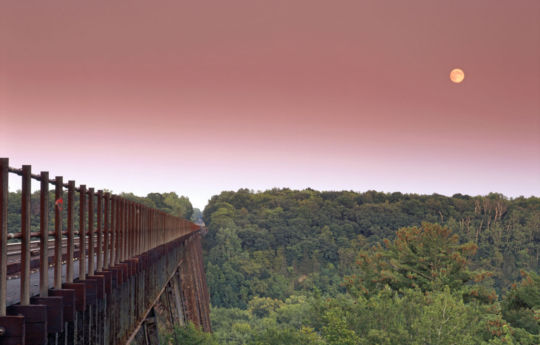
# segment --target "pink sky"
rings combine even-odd
[[[0,6],[0,156],[10,157],[12,167],[32,163],[34,171],[46,170],[91,186],[141,194],[170,191],[188,195],[196,207],[203,207],[211,195],[244,187],[259,190],[275,187],[393,191],[448,194],[501,192],[509,196],[540,195],[540,2],[536,0],[384,1],[253,1],[214,1],[187,2],[169,1],[94,1],[90,3],[67,1],[3,1]],[[463,67],[467,77],[461,85],[450,83],[448,76],[453,67]]]

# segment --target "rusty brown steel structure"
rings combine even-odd
[[[0,344],[76,344],[120,344],[132,339],[152,309],[153,304],[174,276],[178,278],[182,309],[181,314],[206,331],[210,331],[209,298],[202,258],[200,227],[188,221],[123,197],[82,185],[76,186],[74,180],[64,183],[63,177],[49,178],[49,173],[32,174],[31,165],[23,165],[22,169],[10,168],[8,158],[0,158]],[[7,222],[9,174],[21,175],[21,229],[8,229]],[[20,241],[20,260],[16,279],[9,282],[19,282],[17,300],[9,300],[7,278],[8,267],[6,246],[9,239]],[[31,180],[40,181],[39,218],[39,232],[31,232]],[[32,238],[39,240],[39,259],[31,260],[30,243]],[[39,274],[39,291],[32,290],[31,280]],[[52,210],[54,215],[54,231],[49,230],[49,215]],[[64,187],[67,191],[67,201],[64,200]],[[74,229],[78,219],[78,232]],[[50,192],[49,185],[55,187]],[[35,267],[37,272],[30,271]]]
[[[61,244],[63,240],[62,227],[63,187],[63,179],[61,176],[57,176],[55,182],[55,201],[57,200],[59,202],[55,202],[54,210],[55,214],[55,244]],[[54,256],[54,289],[61,289],[62,281],[62,245],[55,245]]]

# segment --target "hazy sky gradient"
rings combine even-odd
[[[34,171],[45,170],[93,187],[138,193],[174,191],[189,196],[196,207],[203,207],[211,195],[244,187],[257,190],[279,187],[364,191],[370,189],[392,192],[485,194],[494,191],[511,196],[540,195],[540,0],[383,1],[253,1],[212,1],[189,2],[169,1],[94,1],[90,3],[67,1],[3,1],[0,5],[0,156],[9,156],[13,167],[32,163]],[[452,84],[447,76],[453,67],[463,68],[467,76],[463,84]]]

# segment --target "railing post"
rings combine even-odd
[[[125,261],[127,258],[127,243],[128,235],[127,233],[128,209],[127,199],[122,199],[122,254],[121,256],[122,260],[120,261]]]
[[[133,239],[132,243],[133,249],[132,256],[136,256],[138,254],[137,247],[138,239],[137,235],[138,231],[138,207],[137,203],[133,203]]]
[[[159,229],[159,212],[156,210],[155,209],[153,216],[154,216],[152,233],[153,237],[152,242],[152,246],[153,248],[157,247],[158,243]]]
[[[111,195],[111,208],[110,213],[111,211],[110,228],[110,260],[109,258],[111,267],[116,265],[115,244],[116,246],[116,224],[117,218],[116,211],[117,213],[116,197],[115,195]]]
[[[149,208],[145,207],[143,207],[144,211],[143,224],[143,251],[147,251],[149,247],[149,225],[150,223]]]
[[[97,271],[100,272],[103,270],[103,228],[102,224],[103,220],[103,212],[102,208],[103,204],[103,191],[98,189],[97,196],[97,247],[96,245],[97,251]]]
[[[41,181],[40,190],[40,297],[48,297],[48,256],[49,252],[48,247],[48,239],[49,233],[48,229],[49,201],[49,172],[41,172],[40,177]]]
[[[152,245],[151,240],[152,219],[152,210],[150,207],[147,211],[147,217],[146,236],[146,242],[147,242],[146,246],[147,250],[151,248]]]
[[[142,210],[142,205],[138,204],[137,207],[137,214],[138,218],[137,227],[137,255],[140,255],[142,252],[141,248],[142,238],[142,221],[143,217]]]
[[[75,185],[75,181],[71,180],[68,183],[68,192],[67,215],[67,257],[66,261],[67,265],[66,272],[66,281],[69,283],[73,283],[74,275],[74,228],[73,217],[74,203]]]
[[[147,221],[147,210],[145,206],[143,205],[141,208],[142,215],[141,228],[141,252],[145,252],[146,251],[145,246],[146,246],[146,242],[145,237],[146,239]]]
[[[0,316],[6,316],[6,310],[7,268],[7,242],[8,238],[7,221],[8,191],[8,184],[9,158],[0,158]]]
[[[117,254],[118,258],[118,262],[124,261],[123,260],[123,246],[124,238],[125,236],[123,232],[124,224],[124,203],[123,199],[119,197],[118,202],[118,212],[119,216],[118,223],[119,224],[118,231],[118,249],[117,247],[118,252]]]
[[[138,220],[137,209],[137,205],[136,203],[132,203],[132,216],[133,220],[132,233],[132,251],[131,255],[132,257],[137,255],[137,246],[136,248],[137,242],[137,230]]]
[[[115,239],[113,247],[114,263],[116,266],[120,261],[120,249],[121,245],[120,240],[121,233],[120,229],[121,223],[121,201],[120,197],[116,196],[114,197],[115,205],[115,215],[116,213],[114,236],[115,234]]]
[[[63,193],[63,177],[57,176],[55,180],[55,257],[54,284],[55,289],[61,289],[62,285],[62,240],[63,236],[62,223],[62,215]]]
[[[20,292],[21,305],[29,305],[30,301],[30,238],[31,226],[30,222],[31,202],[31,165],[23,165],[22,170],[22,194],[21,217],[21,230],[22,234],[21,245],[21,269]]]
[[[88,275],[93,276],[95,271],[94,268],[94,209],[94,188],[89,188],[88,191]]]
[[[161,232],[160,245],[164,244],[166,239],[166,227],[165,218],[166,220],[165,214],[162,210],[160,213],[161,227]]]
[[[136,256],[138,253],[137,249],[138,237],[137,238],[138,230],[138,207],[137,203],[133,203],[133,239],[132,243],[133,249],[132,256]]]
[[[79,281],[85,280],[86,276],[86,231],[85,226],[86,216],[85,218],[86,210],[86,185],[80,185],[80,190],[79,219]]]
[[[103,251],[104,249],[103,257],[104,267],[109,268],[110,249],[109,248],[109,238],[111,229],[110,224],[110,194],[105,192],[104,201],[104,240]]]
[[[132,257],[136,255],[136,251],[135,247],[136,241],[136,223],[137,225],[136,218],[137,220],[136,211],[136,206],[134,202],[131,202],[130,208],[131,212],[131,220],[130,241],[130,257]]]
[[[144,222],[145,220],[144,229],[144,237],[143,235],[144,240],[143,243],[144,251],[148,251],[150,247],[149,239],[150,240],[149,234],[150,228],[150,212],[149,208],[145,207],[145,211]]]
[[[133,221],[132,202],[128,200],[126,202],[126,218],[127,216],[126,225],[126,249],[125,258],[123,259],[127,259],[131,257],[132,253],[132,227]]]
[[[121,226],[122,234],[122,238],[121,261],[123,261],[126,259],[127,245],[126,247],[127,233],[127,204],[126,199],[122,199],[121,205],[122,217],[122,228]]]
[[[124,222],[124,204],[123,199],[119,197],[118,200],[118,223],[119,225],[117,230],[118,232],[118,244],[117,253],[118,261],[119,263],[124,260],[123,259],[123,245],[124,237],[125,237],[123,232]]]

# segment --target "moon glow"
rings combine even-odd
[[[450,80],[455,83],[459,84],[460,83],[464,80],[465,76],[465,75],[462,69],[456,68],[450,72]]]

